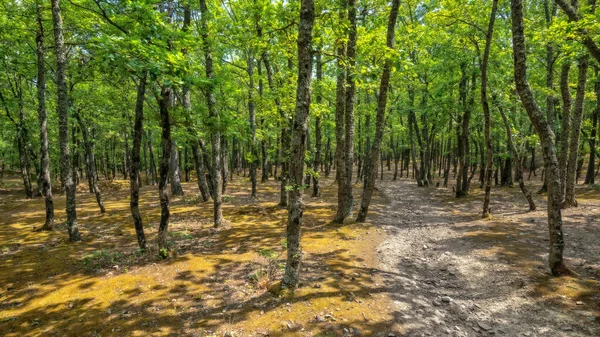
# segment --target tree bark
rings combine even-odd
[[[593,113],[592,120],[592,128],[589,140],[590,154],[589,158],[587,171],[586,175],[585,184],[595,184],[595,174],[596,146],[596,140],[598,124],[598,120],[600,113],[600,80],[596,80],[594,90],[596,98],[596,106]],[[595,67],[596,78],[598,74],[598,67]]]
[[[171,147],[170,152],[171,150],[170,161],[170,167],[169,171],[171,188],[171,194],[175,196],[183,196],[184,194],[181,183],[181,172],[179,164],[179,152],[176,145],[176,141],[171,141]]]
[[[201,22],[201,28],[202,48],[204,53],[205,63],[205,71],[209,82],[206,86],[205,92],[209,116],[212,124],[211,136],[212,150],[212,173],[211,171],[213,190],[213,202],[214,206],[213,219],[214,227],[221,227],[224,223],[224,219],[222,213],[222,190],[218,187],[222,186],[220,148],[221,137],[219,129],[219,114],[216,108],[216,100],[214,92],[214,79],[213,62],[211,48],[210,33],[208,29],[208,21],[207,17],[209,14],[206,4],[206,0],[200,0]]]
[[[317,115],[315,118],[315,152],[313,164],[313,186],[312,197],[316,197],[320,196],[319,173],[321,164],[322,150],[322,135],[321,116]],[[317,105],[322,103],[322,72],[323,74],[322,66],[322,62],[320,50],[315,54],[316,62],[316,78],[318,85],[317,90],[316,101]]]
[[[40,0],[36,4],[36,19],[38,26],[36,34],[37,70],[37,83],[38,114],[40,129],[40,175],[42,188],[42,192],[45,202],[45,207],[46,213],[44,225],[39,229],[44,230],[53,230],[54,220],[54,206],[52,192],[50,170],[49,145],[48,137],[47,122],[46,99],[45,95],[46,91],[46,74],[44,58],[45,57],[44,38],[44,30],[42,21],[42,5]]]
[[[515,159],[516,166],[517,172],[516,174],[520,189],[526,198],[529,206],[529,210],[532,211],[536,210],[536,206],[533,199],[531,194],[524,184],[523,177],[523,173],[522,162],[517,149],[514,143],[511,128],[508,119],[505,114],[503,109],[500,105],[496,103],[498,109],[502,118],[506,131],[507,139],[509,147],[513,154]]]
[[[558,164],[552,128],[548,123],[541,110],[536,103],[527,79],[527,73],[526,54],[523,17],[523,5],[522,0],[511,0],[512,33],[514,68],[514,76],[517,90],[521,99],[522,103],[538,133],[542,146],[546,171],[548,194],[548,204],[547,208],[549,236],[549,264],[552,274],[556,276],[571,273],[563,261],[564,239],[562,228],[562,221]]]
[[[565,198],[563,208],[576,207],[577,203],[575,196],[575,188],[577,177],[577,168],[580,138],[582,121],[588,68],[589,62],[589,55],[580,57],[578,66],[579,70],[578,79],[576,98],[573,113],[573,124],[571,129],[569,149],[569,155],[567,169],[567,175],[565,185]]]
[[[143,127],[143,121],[144,117],[143,110],[145,95],[147,76],[147,72],[145,72],[140,76],[137,90],[137,94],[135,110],[134,133],[130,181],[130,208],[136,233],[138,244],[141,251],[146,251],[146,241],[142,219],[139,209],[139,191],[140,187],[139,183],[140,173],[140,150],[142,141]]]
[[[311,49],[312,31],[314,19],[314,0],[301,0],[300,17],[297,42],[298,48],[298,75],[296,97],[296,107],[292,130],[292,141],[290,161],[290,182],[292,186],[289,195],[289,201],[287,231],[287,260],[284,277],[282,283],[282,288],[295,289],[298,285],[302,256],[302,252],[300,244],[303,209],[302,195],[303,191],[301,187],[304,174],[304,159],[306,147],[306,139],[311,95],[310,90],[312,70],[312,53]]]
[[[342,223],[348,215],[347,211],[351,208],[348,207],[349,196],[347,194],[345,154],[345,125],[346,93],[345,89],[346,85],[346,44],[342,41],[338,41],[337,54],[337,64],[336,68],[337,72],[336,85],[335,122],[336,150],[336,179],[338,187],[337,196],[337,211],[333,221],[336,223]],[[343,6],[340,10],[339,16],[340,20],[344,20],[347,4],[344,0]]]
[[[347,217],[351,215],[354,202],[353,195],[353,185],[354,145],[354,114],[356,83],[354,76],[356,61],[357,27],[356,16],[356,0],[348,0],[348,19],[350,24],[349,28],[348,43],[346,53],[347,64],[346,71],[345,114],[344,127],[345,131],[344,140],[345,180],[344,178],[345,189],[344,193],[346,197],[345,206],[345,216]]]
[[[78,229],[76,207],[76,188],[73,179],[73,174],[71,170],[71,158],[69,144],[69,119],[68,114],[69,104],[66,68],[67,64],[66,50],[64,45],[63,28],[63,24],[60,5],[60,0],[51,0],[54,32],[55,48],[55,52],[57,64],[56,69],[57,103],[57,112],[59,120],[59,132],[61,167],[61,180],[66,192],[66,221],[70,242],[81,241],[81,236]]]
[[[375,184],[376,170],[380,154],[385,122],[385,113],[387,102],[388,89],[391,71],[391,65],[392,61],[389,57],[385,59],[379,90],[377,109],[375,137],[371,151],[371,158],[369,162],[370,168],[368,171],[369,176],[364,187],[360,210],[357,217],[357,222],[364,222],[366,219]],[[398,14],[399,0],[393,0],[387,28],[386,41],[386,45],[388,49],[393,50],[395,43],[395,27]]]
[[[101,213],[105,213],[106,211],[102,198],[100,190],[97,183],[98,180],[95,162],[95,155],[94,142],[93,138],[90,134],[89,128],[83,121],[78,110],[75,114],[77,121],[82,132],[83,139],[84,143],[86,165],[89,177],[88,176],[88,181],[91,190],[94,194]]]
[[[569,133],[571,126],[571,118],[572,98],[569,87],[569,81],[570,61],[566,61],[561,67],[560,86],[562,101],[563,102],[562,111],[561,133],[559,143],[560,143],[559,162],[560,186],[561,200],[564,200],[567,177],[567,166],[569,154]]]
[[[498,3],[498,0],[493,0],[488,29],[486,35],[486,41],[485,48],[481,65],[481,101],[484,114],[485,124],[486,163],[485,164],[486,170],[484,187],[485,185],[485,190],[482,217],[487,219],[490,215],[490,211],[489,207],[491,190],[491,181],[493,173],[493,150],[490,132],[491,124],[490,112],[487,94],[487,70],[493,35],[494,26]]]

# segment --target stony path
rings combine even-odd
[[[403,180],[396,182],[387,182],[381,189],[392,200],[381,215],[388,237],[378,249],[382,270],[396,307],[396,322],[404,329],[401,334],[408,336],[600,336],[600,324],[592,306],[579,301],[570,305],[550,300],[542,295],[544,290],[538,279],[550,279],[545,268],[545,228],[543,224],[543,211],[531,213],[511,213],[504,210],[503,223],[496,220],[485,222],[477,215],[480,202],[476,200],[459,202],[452,200],[449,190],[417,188],[412,181]],[[523,216],[532,217],[529,223],[519,226],[517,222],[523,222]]]

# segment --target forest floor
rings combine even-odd
[[[492,219],[481,219],[483,191],[472,184],[468,198],[454,199],[452,189],[434,188],[418,188],[413,180],[401,180],[386,183],[383,191],[393,199],[385,208],[378,223],[389,233],[378,251],[388,292],[395,303],[395,322],[400,323],[402,336],[600,336],[600,191],[582,186],[577,188],[579,207],[563,211],[566,262],[580,277],[551,277],[547,264],[548,232],[546,217],[546,199],[539,195],[534,195],[538,211],[527,212],[527,203],[519,188],[493,188],[491,199]],[[542,186],[528,183],[530,190],[536,191]]]
[[[322,179],[322,197],[316,198],[305,195],[302,284],[293,298],[281,298],[267,291],[281,276],[284,263],[286,210],[277,207],[279,184],[272,180],[259,185],[258,200],[251,199],[247,178],[236,178],[229,186],[225,198],[224,215],[232,224],[226,229],[212,230],[212,203],[199,203],[195,182],[184,183],[185,197],[172,198],[169,237],[173,255],[165,260],[158,259],[155,248],[145,255],[139,254],[129,210],[128,181],[101,182],[107,213],[99,214],[94,197],[81,184],[78,196],[78,216],[84,241],[69,244],[64,225],[64,198],[55,193],[56,231],[48,233],[33,232],[32,227],[41,225],[44,217],[43,199],[23,200],[16,178],[0,190],[0,336],[384,336],[600,336],[600,192],[590,188],[578,187],[580,207],[564,211],[565,257],[579,277],[549,277],[546,259],[548,241],[545,220],[545,200],[535,195],[539,211],[526,213],[526,203],[517,187],[492,189],[492,219],[480,219],[482,192],[473,185],[470,197],[454,200],[451,189],[418,187],[407,178],[392,182],[386,170],[385,185],[379,182],[367,224],[331,225],[336,205],[336,189],[332,179]],[[156,186],[145,186],[141,193],[141,210],[150,247],[154,247],[160,212]],[[360,187],[355,187],[355,204],[359,203]]]

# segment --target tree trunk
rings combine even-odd
[[[564,200],[567,177],[567,166],[569,154],[569,133],[571,126],[571,115],[572,99],[569,87],[569,78],[570,62],[566,61],[561,67],[560,86],[561,94],[563,103],[562,112],[562,123],[560,139],[559,166],[561,200]]]
[[[250,147],[251,147],[250,173],[251,187],[251,198],[257,198],[257,168],[258,154],[256,150],[256,117],[254,95],[254,59],[252,53],[249,53],[248,60],[248,65],[247,69],[249,78],[248,99],[248,107],[251,131]]]
[[[169,178],[171,186],[171,194],[175,196],[183,196],[184,194],[181,183],[181,174],[179,162],[179,151],[177,148],[175,141],[171,141],[171,145],[170,152],[171,150],[170,159]]]
[[[168,257],[168,244],[167,239],[170,214],[170,203],[167,184],[171,164],[172,144],[169,111],[172,92],[170,87],[162,86],[159,98],[157,97],[158,101],[160,116],[162,152],[162,156],[159,165],[159,179],[158,186],[161,209],[161,214],[158,232],[158,242],[159,256],[163,258]]]
[[[594,90],[596,98],[596,106],[593,113],[592,120],[592,128],[590,137],[589,141],[590,153],[587,171],[586,178],[584,184],[595,184],[595,169],[596,147],[596,140],[598,124],[598,120],[600,113],[600,80],[596,80]],[[598,67],[595,67],[596,77],[598,76]]]
[[[288,219],[287,226],[287,259],[284,277],[282,283],[282,288],[294,289],[298,286],[302,255],[300,243],[302,219],[304,206],[302,200],[302,181],[304,174],[304,160],[306,145],[306,132],[308,128],[308,120],[311,96],[310,89],[312,70],[312,59],[311,50],[312,30],[314,19],[314,5],[313,0],[301,0],[299,29],[297,42],[298,46],[298,74],[296,98],[296,107],[292,130],[292,142],[290,160],[290,182],[292,186],[289,195]]]
[[[505,114],[503,108],[498,104],[496,104],[502,118],[506,131],[507,139],[509,147],[513,154],[515,158],[517,172],[516,176],[521,190],[528,202],[530,211],[536,210],[536,206],[533,199],[531,194],[524,184],[523,177],[522,161],[519,157],[519,154],[513,140],[511,128],[508,119]]]
[[[141,251],[146,251],[146,241],[142,219],[139,209],[139,191],[140,187],[139,183],[140,167],[140,150],[142,141],[143,127],[143,108],[145,96],[147,74],[145,71],[139,79],[135,110],[134,133],[130,181],[130,208],[136,233],[138,244]]]
[[[526,110],[539,135],[542,146],[546,171],[546,180],[548,188],[548,205],[547,209],[549,234],[549,265],[553,276],[571,273],[563,261],[564,239],[562,229],[562,220],[558,163],[552,128],[548,123],[541,110],[535,101],[527,79],[527,73],[526,54],[523,17],[523,5],[522,0],[511,0],[512,33],[514,68],[514,74],[517,91]]]
[[[61,164],[61,179],[66,192],[66,223],[69,235],[69,239],[73,242],[82,240],[78,228],[76,206],[76,190],[71,169],[71,160],[69,144],[69,124],[68,117],[69,101],[67,87],[67,64],[66,50],[64,45],[63,30],[63,25],[60,4],[60,0],[51,0],[54,31],[55,49],[55,53],[57,61],[56,72],[57,100],[57,112],[59,120],[59,136]]]
[[[86,126],[81,117],[79,111],[76,111],[75,116],[82,132],[83,139],[84,143],[86,165],[89,177],[88,178],[88,183],[90,184],[90,188],[95,195],[97,203],[100,209],[101,214],[106,212],[106,210],[102,198],[100,190],[97,183],[98,180],[95,163],[95,155],[94,142],[93,138],[90,134],[89,128]]]
[[[46,213],[44,225],[39,229],[44,230],[53,230],[54,220],[54,206],[52,192],[50,170],[49,145],[48,137],[47,122],[46,99],[45,95],[46,91],[46,74],[44,58],[45,51],[44,46],[44,33],[42,15],[42,7],[41,2],[36,2],[36,19],[38,26],[36,34],[37,67],[38,67],[36,86],[37,86],[38,110],[38,115],[40,127],[40,174],[42,186],[42,192],[45,202],[45,207]]]
[[[485,190],[482,217],[487,219],[490,215],[489,205],[490,201],[491,187],[491,182],[493,171],[493,151],[490,131],[491,125],[489,105],[487,95],[487,70],[493,34],[494,25],[495,21],[498,3],[498,0],[493,0],[490,18],[488,28],[486,35],[486,41],[483,59],[481,65],[481,101],[483,109],[485,122],[486,161],[485,165],[486,169],[485,180]]]
[[[313,188],[312,197],[316,197],[320,196],[319,173],[320,170],[322,153],[321,154],[322,144],[322,135],[321,118],[320,114],[315,117],[315,152],[313,164]],[[320,50],[316,52],[316,78],[318,85],[318,92],[316,96],[316,103],[321,105],[322,101],[322,94],[321,90],[322,80],[322,63]]]
[[[207,16],[209,15],[206,4],[206,0],[200,0],[201,20],[201,28],[202,48],[204,53],[205,63],[205,71],[209,82],[206,86],[205,92],[209,116],[213,122],[211,138],[212,148],[212,168],[211,177],[212,175],[214,214],[213,212],[214,227],[221,227],[224,223],[224,219],[222,213],[222,192],[220,186],[222,185],[221,178],[221,174],[220,145],[221,139],[219,128],[219,114],[216,108],[216,100],[214,92],[214,85],[213,63],[209,36]]]
[[[347,195],[347,185],[345,181],[346,177],[345,153],[345,125],[346,93],[345,89],[346,85],[346,77],[347,73],[345,64],[346,60],[346,46],[343,41],[338,41],[337,52],[337,66],[335,116],[336,155],[336,178],[338,190],[337,193],[337,211],[333,221],[336,223],[343,223],[344,219],[348,216],[348,202],[351,197]],[[345,0],[339,13],[340,20],[344,19],[347,8],[347,4]]]
[[[356,0],[348,0],[348,19],[350,24],[349,29],[348,42],[346,54],[347,59],[346,76],[345,109],[345,122],[344,150],[345,170],[344,168],[345,177],[344,181],[345,187],[344,193],[346,197],[345,206],[346,208],[344,212],[346,217],[351,215],[354,202],[353,195],[353,182],[354,148],[354,134],[355,130],[354,121],[354,114],[356,82],[354,77],[356,61],[357,27],[356,18]]]
[[[369,162],[370,168],[368,171],[369,176],[364,187],[360,210],[357,218],[357,222],[364,222],[366,219],[375,184],[376,170],[380,154],[385,122],[385,113],[387,102],[387,98],[391,69],[391,59],[385,58],[379,91],[377,109],[375,137],[371,151],[371,158]],[[387,28],[386,40],[386,44],[389,49],[393,49],[395,44],[395,26],[398,14],[399,0],[393,0]]]
[[[565,208],[578,206],[575,197],[575,188],[577,176],[578,151],[579,147],[583,113],[586,86],[588,65],[589,65],[589,55],[580,57],[578,66],[579,70],[576,99],[573,114],[573,124],[571,129],[569,149],[569,155],[567,169],[567,175],[565,185],[565,198],[563,206]]]

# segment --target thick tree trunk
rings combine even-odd
[[[300,243],[302,219],[304,208],[302,198],[303,191],[301,187],[304,174],[304,160],[306,145],[306,132],[308,128],[308,120],[311,95],[310,90],[312,70],[312,59],[311,50],[312,30],[314,19],[314,5],[313,0],[301,0],[299,30],[297,42],[298,46],[298,74],[296,98],[296,107],[292,130],[292,141],[290,161],[290,182],[292,186],[289,195],[289,201],[287,231],[287,260],[284,277],[282,283],[282,288],[294,289],[298,286],[302,255]]]
[[[134,134],[132,153],[132,157],[130,181],[130,208],[136,233],[138,244],[141,251],[147,250],[146,241],[142,219],[139,209],[139,191],[140,187],[139,183],[140,173],[140,150],[142,141],[143,127],[143,107],[144,103],[147,77],[147,73],[145,71],[139,79],[135,109]]]
[[[537,131],[542,145],[546,170],[546,180],[548,187],[548,203],[547,207],[549,236],[549,265],[553,275],[559,275],[571,273],[563,261],[564,239],[562,228],[562,220],[558,163],[552,128],[548,123],[541,110],[535,101],[527,79],[527,73],[526,54],[523,17],[523,5],[522,0],[511,0],[512,33],[515,83],[522,103]]]
[[[573,114],[573,122],[570,135],[569,154],[567,169],[567,175],[565,185],[565,198],[563,206],[565,208],[578,206],[575,197],[575,188],[577,177],[577,169],[580,138],[582,122],[588,68],[589,64],[589,55],[580,57],[578,66],[579,70],[578,79],[576,99]]]
[[[357,222],[364,222],[366,219],[375,184],[376,170],[380,154],[385,122],[385,113],[387,102],[387,98],[391,69],[391,59],[386,59],[384,63],[378,98],[375,137],[371,151],[370,168],[368,171],[369,176],[364,187],[360,210],[357,217]],[[399,0],[393,0],[387,28],[386,40],[386,44],[389,49],[393,49],[395,44],[395,27],[398,14]]]
[[[44,225],[39,229],[44,230],[53,230],[54,220],[54,206],[52,192],[50,170],[49,145],[48,137],[47,122],[46,99],[45,95],[46,91],[46,74],[44,58],[45,53],[44,42],[44,32],[42,20],[42,7],[41,2],[36,2],[36,19],[38,27],[36,34],[37,70],[37,80],[36,84],[37,88],[38,110],[38,114],[40,129],[40,175],[42,188],[42,192],[45,202],[45,207],[46,213]]]
[[[209,39],[210,33],[208,30],[208,22],[207,17],[209,14],[206,4],[206,0],[200,0],[201,22],[201,28],[202,48],[204,53],[205,63],[205,71],[209,82],[206,86],[205,92],[209,116],[214,122],[211,134],[212,152],[212,173],[211,171],[213,190],[213,202],[214,206],[213,219],[214,227],[221,227],[224,223],[224,219],[222,213],[222,192],[220,186],[222,185],[221,168],[221,158],[220,147],[221,137],[219,129],[219,114],[216,108],[216,100],[214,92],[214,83],[213,64],[211,46]]]
[[[78,229],[76,206],[76,190],[71,169],[71,160],[69,144],[69,124],[68,117],[69,101],[67,87],[67,64],[66,50],[64,45],[63,30],[63,25],[60,4],[60,0],[51,0],[54,32],[55,48],[55,53],[57,61],[56,72],[57,100],[57,112],[59,120],[59,136],[61,164],[61,180],[66,192],[66,222],[69,234],[70,242],[81,241],[81,236]]]

